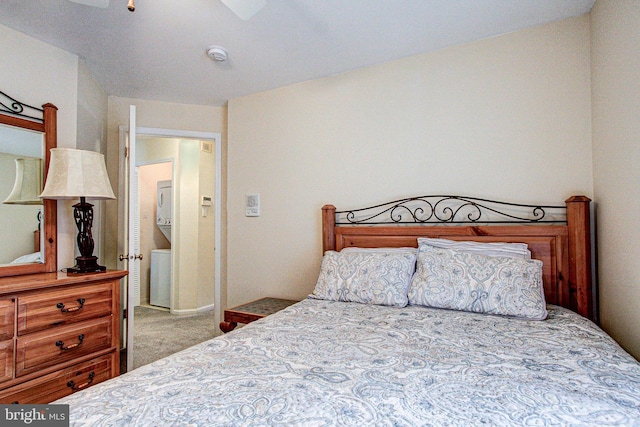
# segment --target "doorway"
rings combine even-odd
[[[173,193],[172,189],[174,180],[173,167],[173,160],[161,161],[138,162],[138,201],[139,207],[138,224],[140,239],[140,253],[145,256],[140,260],[139,278],[139,286],[136,291],[135,306],[141,306],[153,308],[170,310],[172,306],[171,299],[174,291],[172,273],[173,269],[172,244]],[[179,286],[179,282],[174,285]]]
[[[169,302],[159,309],[171,314],[174,319],[192,317],[206,313],[210,318],[211,330],[215,332],[216,322],[211,320],[219,318],[220,284],[220,256],[218,252],[220,236],[220,217],[221,147],[220,134],[143,128],[136,128],[134,157],[135,167],[134,176],[127,176],[120,180],[126,188],[121,190],[131,193],[130,202],[120,201],[127,206],[118,209],[120,218],[126,218],[130,209],[134,209],[133,219],[122,228],[120,248],[124,248],[126,239],[133,238],[138,241],[134,255],[122,263],[130,272],[123,294],[123,307],[127,307],[128,318],[123,320],[123,339],[122,347],[127,349],[127,367],[137,367],[134,361],[135,338],[136,308],[153,306],[150,288],[152,251],[169,250],[171,262],[171,288],[169,294]],[[170,181],[173,185],[172,210],[169,234],[161,232],[157,224],[157,186],[160,181]],[[123,148],[127,143],[128,131],[124,127],[121,131],[121,144]],[[203,335],[194,326],[193,344]],[[119,170],[128,171],[125,164]]]

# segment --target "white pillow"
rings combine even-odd
[[[531,259],[531,253],[528,249],[527,244],[521,243],[491,242],[457,241],[437,238],[418,238],[418,246],[426,244],[435,247],[474,253],[489,256],[505,256],[517,258]]]
[[[41,263],[42,261],[41,254],[40,252],[36,252],[34,253],[33,253],[21,256],[12,261],[11,260],[11,264],[32,263]]]
[[[407,305],[408,301],[407,294],[415,268],[416,255],[409,253],[348,252],[327,251],[324,255],[318,280],[313,293],[310,297],[318,299],[354,302],[369,304],[403,307]]]
[[[408,294],[409,304],[466,311],[501,315],[533,320],[544,320],[547,316],[542,279],[542,262],[538,260],[529,260],[507,257],[495,257],[432,247],[424,245],[419,248],[417,259],[417,268]]]

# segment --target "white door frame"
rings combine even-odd
[[[214,142],[214,161],[215,165],[214,178],[214,203],[213,207],[214,213],[214,319],[221,319],[221,255],[222,185],[222,146],[221,133],[141,127],[135,126],[135,135],[188,139],[206,140]],[[129,126],[119,126],[119,153],[124,153],[126,148]],[[128,173],[124,156],[120,154],[120,173]],[[126,348],[129,344],[129,338],[125,333],[123,344]],[[127,212],[119,208],[118,213],[119,217],[123,217]],[[123,234],[119,228],[118,240]],[[127,355],[134,354],[128,348]],[[128,361],[128,370],[133,365]],[[118,267],[124,269],[121,261]],[[128,295],[128,287],[123,294]],[[133,313],[129,313],[127,317],[133,317]],[[127,303],[123,303],[123,307],[127,307]],[[125,181],[120,180],[121,184]]]

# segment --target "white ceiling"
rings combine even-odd
[[[77,55],[109,95],[192,104],[224,105],[228,99],[430,51],[579,15],[589,11],[596,0],[267,0],[267,5],[247,21],[241,20],[218,0],[136,0],[136,12],[128,12],[125,0],[111,0],[108,9],[97,8],[62,0],[1,0],[0,5],[0,23]],[[229,53],[228,62],[216,63],[205,54],[209,45],[223,45]]]

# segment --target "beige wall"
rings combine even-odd
[[[636,0],[598,0],[591,13],[592,49],[593,131],[594,191],[598,205],[597,217],[601,323],[604,329],[636,358],[640,359],[640,264],[636,258],[640,247],[640,228],[638,224],[640,213],[640,28],[640,3]]]
[[[454,193],[523,202],[561,203],[572,194],[592,195],[589,17],[583,16],[489,39],[229,101],[228,192],[228,305],[233,305],[264,296],[303,298],[313,290],[321,258],[321,231],[320,208],[327,202],[342,208],[356,207],[402,197],[433,193]],[[244,217],[244,195],[261,193],[262,215],[256,218]]]
[[[198,280],[200,267],[204,268],[206,264],[200,265],[199,260],[201,239],[208,243],[210,250],[202,254],[207,264],[213,264],[214,260],[213,247],[213,232],[206,236],[199,234],[199,160],[200,142],[193,140],[183,140],[180,144],[180,154],[177,180],[175,189],[176,193],[175,199],[177,203],[176,210],[176,216],[173,226],[176,235],[173,240],[174,246],[175,266],[179,269],[178,275],[174,274],[177,286],[174,286],[174,306],[171,311],[195,309],[205,305],[211,305],[213,301],[204,301],[198,299]],[[212,273],[202,285],[213,288],[214,278]]]
[[[197,178],[199,190],[195,215],[200,236],[210,236],[211,240],[201,238],[198,241],[198,275],[195,282],[197,285],[197,298],[201,306],[209,305],[213,302],[219,304],[215,299],[215,290],[213,286],[209,286],[209,279],[215,275],[215,260],[210,257],[211,251],[214,245],[215,229],[214,204],[215,198],[215,150],[208,152],[200,150],[198,158],[198,169],[200,172]],[[203,213],[200,198],[202,196],[207,196],[212,198],[212,206],[206,209],[206,217]]]
[[[77,112],[78,110],[76,145],[78,149],[100,152],[104,154],[106,150],[107,139],[106,138],[107,114],[108,98],[105,91],[102,89],[93,76],[82,62],[78,63],[78,91]]]
[[[106,132],[107,126],[107,95],[81,61],[78,64],[78,90],[77,113],[77,126],[76,147],[80,149],[99,152],[103,154],[106,152],[107,142]],[[94,205],[94,219],[92,231],[95,246],[94,255],[99,257],[99,265],[104,265],[103,241],[104,237],[104,214],[106,201],[98,200],[90,200]]]
[[[58,107],[57,118],[58,146],[76,148],[78,88],[78,60],[76,56],[4,26],[0,25],[0,90],[20,101],[37,107],[45,103],[52,103]],[[72,201],[58,203],[58,268],[74,266],[74,254],[76,230],[72,214]]]

